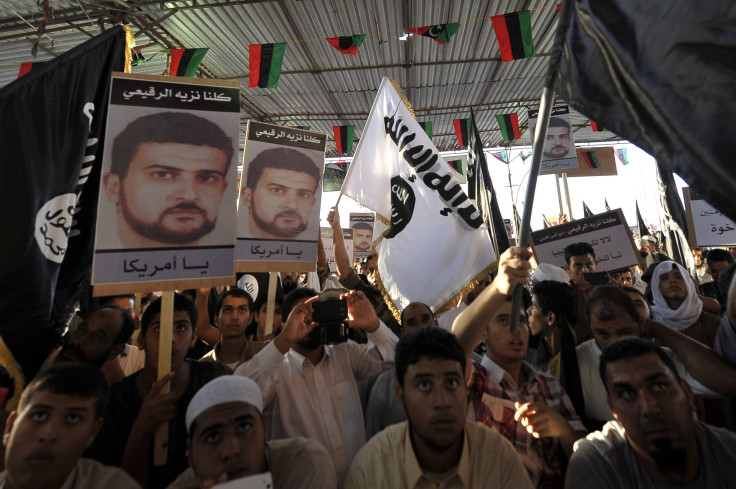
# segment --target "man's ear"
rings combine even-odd
[[[142,331],[137,335],[137,342],[138,346],[141,350],[145,350],[144,343],[144,335]]]
[[[682,388],[686,395],[690,408],[693,413],[696,411],[694,400],[694,395],[691,387],[686,380],[681,378],[680,380],[680,384]]]
[[[6,448],[8,445],[9,439],[14,423],[17,418],[18,414],[17,410],[11,413],[7,419],[3,436],[3,444]]]
[[[571,271],[570,266],[567,262],[565,265],[565,269],[569,274]]]
[[[552,326],[556,324],[557,320],[555,312],[549,311],[546,316],[545,318],[548,326]]]
[[[87,442],[86,447],[87,448],[89,448],[93,442],[104,423],[104,419],[105,418],[101,417],[94,421],[93,429],[91,434]]]
[[[241,191],[241,198],[244,203],[250,208],[251,207],[252,195],[252,190],[248,187],[243,187]]]
[[[396,388],[396,395],[398,399],[403,411],[405,412],[404,405],[403,390],[399,383],[397,381]]]
[[[119,175],[111,172],[106,172],[103,177],[103,185],[105,189],[108,199],[112,202],[116,204],[119,202],[120,183],[120,179]]]
[[[614,418],[618,421],[618,417],[617,414],[614,409],[614,404],[610,396],[611,395],[606,395],[606,401],[609,408],[613,414]]]

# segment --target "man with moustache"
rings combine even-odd
[[[184,415],[189,402],[198,389],[212,379],[229,372],[221,363],[209,362],[184,361],[187,350],[195,343],[194,326],[197,320],[196,306],[186,297],[175,293],[172,338],[171,372],[158,380],[158,357],[161,314],[161,298],[150,304],[142,316],[140,335],[138,339],[139,345],[145,352],[146,357],[143,369],[113,385],[111,389],[110,402],[105,412],[102,429],[86,455],[107,465],[119,466],[135,478],[143,487],[165,487],[189,466],[185,455],[187,434]],[[157,431],[164,423],[168,423],[167,462],[161,466],[154,466],[153,440]],[[163,393],[164,386],[170,382],[170,392]]]
[[[577,442],[568,468],[565,488],[570,489],[629,489],[663,487],[703,488],[709,489],[733,487],[733,482],[736,477],[736,435],[724,429],[712,427],[695,419],[693,393],[688,383],[681,378],[671,358],[661,347],[650,341],[634,337],[628,337],[614,342],[603,349],[600,359],[600,376],[606,388],[608,404],[616,420],[607,423],[602,429]]]
[[[234,150],[232,141],[219,126],[204,118],[188,113],[163,112],[141,117],[131,122],[113,141],[111,170],[104,174],[102,183],[109,200],[118,208],[118,235],[108,239],[103,236],[97,248],[141,248],[183,246],[195,246],[215,228],[223,196],[228,184],[226,178]]]
[[[543,152],[545,160],[553,160],[567,157],[570,150],[570,133],[571,129],[569,123],[561,117],[556,117],[552,116],[549,120],[549,125]]]
[[[398,339],[376,315],[370,302],[362,292],[350,291],[341,296],[346,300],[350,327],[364,330],[374,348],[350,342],[334,345],[324,345],[320,343],[319,325],[312,321],[312,303],[317,299],[315,290],[298,287],[284,298],[283,313],[288,318],[281,333],[249,361],[236,369],[235,374],[251,378],[257,382],[263,393],[263,404],[268,421],[267,432],[268,439],[287,438],[300,436],[316,440],[325,447],[333,460],[341,488],[352,459],[365,442],[365,431],[363,413],[357,381],[375,376],[388,368]]]
[[[353,232],[353,250],[359,252],[367,252],[371,250],[372,241],[373,227],[369,224],[365,222],[357,222],[352,226]]]

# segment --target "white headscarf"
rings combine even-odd
[[[693,324],[699,317],[702,311],[703,306],[702,302],[699,298],[694,284],[690,278],[689,274],[685,268],[678,264],[672,261],[666,261],[659,264],[654,271],[651,282],[651,287],[654,305],[651,307],[655,320],[659,321],[677,331],[683,331]],[[671,271],[673,267],[677,267],[682,275],[687,289],[687,296],[681,305],[675,310],[671,309],[668,305],[660,289],[660,276]]]
[[[192,397],[185,414],[185,423],[190,436],[192,423],[198,416],[211,407],[230,402],[242,402],[252,405],[261,414],[263,410],[263,399],[261,391],[257,384],[252,379],[236,375],[223,375],[208,382]]]
[[[570,280],[570,277],[566,271],[559,267],[551,264],[544,263],[540,263],[532,276],[532,280],[536,279],[538,282],[547,281],[555,281],[567,284]]]

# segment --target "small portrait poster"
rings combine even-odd
[[[234,282],[239,109],[239,82],[124,74],[113,74],[110,97],[100,185],[92,279],[96,294],[124,293],[187,287],[228,284]]]
[[[374,230],[375,218],[374,213],[351,213],[349,216],[349,225],[352,232],[351,238],[353,243],[353,263],[357,259],[364,258],[370,255],[372,246]]]
[[[327,135],[281,126],[250,121],[247,128],[238,209],[237,242],[237,271],[313,271],[316,264],[320,206],[326,142]]]
[[[334,242],[334,233],[332,227],[322,227],[320,231],[327,261],[330,273],[338,273],[335,265]],[[348,257],[353,254],[353,249],[352,230],[348,229],[342,229],[343,237]]]
[[[578,167],[578,160],[575,149],[573,132],[571,127],[568,106],[558,106],[552,108],[541,162],[540,173],[563,173]],[[531,133],[534,136],[539,113],[539,110],[529,110],[529,121]]]
[[[342,160],[343,161],[332,162],[327,164],[324,171],[323,190],[324,192],[339,191],[342,187],[350,162]]]

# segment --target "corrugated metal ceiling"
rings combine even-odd
[[[132,68],[135,73],[162,74],[168,66],[167,48],[210,47],[197,76],[240,79],[243,129],[248,118],[285,125],[307,125],[332,137],[332,125],[354,124],[356,141],[360,136],[381,78],[387,76],[399,82],[420,121],[434,121],[434,142],[441,151],[458,148],[451,120],[469,116],[471,107],[475,112],[482,140],[491,147],[504,144],[494,115],[519,111],[523,139],[515,144],[530,144],[526,108],[537,108],[559,14],[554,1],[392,0],[322,0],[242,1],[190,0],[171,2],[104,0],[49,0],[56,13],[39,45],[37,62],[48,60],[87,40],[119,20],[127,21],[136,35],[137,46],[149,45],[142,50],[149,64]],[[0,0],[3,14],[0,20],[0,88],[16,79],[20,63],[33,61],[31,48],[41,16],[34,0]],[[536,57],[503,63],[489,16],[530,9]],[[278,89],[247,88],[249,43],[288,42]],[[417,35],[398,40],[406,28],[460,21],[461,27],[449,44],[441,45]],[[619,141],[611,132],[592,133],[587,118],[573,111],[571,117],[577,142]],[[343,55],[329,45],[324,38],[351,34],[368,34],[357,56]],[[329,141],[328,156],[336,152],[334,141]]]

